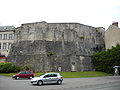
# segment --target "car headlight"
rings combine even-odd
[[[33,79],[31,79],[31,81],[36,81]]]
[[[14,74],[13,77],[15,76]]]

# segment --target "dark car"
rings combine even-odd
[[[12,76],[12,78],[18,79],[22,78],[26,78],[30,79],[34,77],[34,73],[30,71],[23,71],[19,72],[19,73]]]

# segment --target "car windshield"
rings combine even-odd
[[[17,74],[25,74],[25,72],[20,72]]]

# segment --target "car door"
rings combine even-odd
[[[48,74],[43,77],[43,82],[46,83],[50,83],[50,74]]]
[[[51,83],[56,83],[58,79],[57,76],[57,74],[51,74],[51,75],[50,79]]]
[[[25,74],[27,73],[23,72],[22,72],[18,75],[20,75],[20,78],[25,78]]]
[[[27,71],[26,74],[26,78],[29,78],[31,76],[31,72]]]

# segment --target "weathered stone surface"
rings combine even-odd
[[[106,30],[105,35],[105,45],[106,49],[111,49],[113,45],[114,47],[118,44],[120,44],[120,28],[114,25],[110,25],[108,29]]]
[[[15,36],[15,42],[12,46],[12,48],[7,61],[13,62],[15,64],[20,66],[26,64],[28,64],[31,68],[37,72],[44,71],[58,71],[58,67],[59,69],[60,67],[61,71],[88,71],[93,69],[92,65],[91,56],[94,53],[105,49],[104,44],[104,29],[102,28],[96,28],[77,23],[52,23],[40,22],[38,23],[32,23],[24,24],[20,27],[16,29]]]

